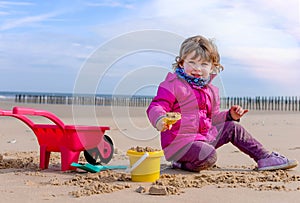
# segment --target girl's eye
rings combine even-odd
[[[194,66],[195,62],[191,61],[189,61],[189,64],[193,64]]]

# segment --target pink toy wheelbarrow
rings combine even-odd
[[[0,116],[8,116],[16,118],[22,121],[33,130],[40,146],[40,169],[48,169],[51,152],[61,152],[61,171],[72,170],[76,170],[76,168],[71,165],[74,161],[76,163],[78,162],[81,151],[84,151],[84,155],[88,163],[95,165],[109,162],[112,158],[114,150],[112,138],[104,134],[106,130],[111,129],[107,126],[95,126],[73,125],[65,125],[57,116],[52,113],[47,111],[21,107],[15,107],[11,110],[0,110]],[[36,124],[27,116],[41,116],[51,120],[54,124]]]

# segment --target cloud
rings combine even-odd
[[[64,72],[77,71],[80,66],[90,53],[91,47],[81,46],[84,43],[76,37],[64,36],[51,33],[39,33],[39,35],[34,35],[22,33],[18,34],[5,33],[0,36],[0,55],[3,60],[0,60],[1,65],[0,68],[2,70],[9,68],[13,72],[17,72],[20,68],[29,72],[45,72],[50,71],[57,72],[59,71]]]
[[[1,25],[0,26],[0,31],[10,30],[10,29],[27,26],[36,23],[42,22],[56,16],[58,14],[55,12],[53,13],[49,13],[40,15],[30,16],[25,17],[17,19],[12,20],[8,20],[8,21]]]
[[[4,8],[14,6],[28,6],[35,5],[34,3],[30,2],[24,2],[20,1],[20,2],[4,1],[0,1],[0,9],[1,7]]]
[[[169,31],[187,37],[194,35],[200,34],[210,38],[214,38],[218,47],[222,58],[226,59],[227,63],[236,64],[228,69],[237,77],[244,77],[245,80],[254,78],[272,86],[279,83],[282,88],[289,89],[291,85],[295,85],[296,81],[300,81],[300,72],[299,68],[300,56],[300,4],[298,0],[278,1],[259,0],[247,1],[231,1],[217,0],[207,1],[191,0],[187,2],[183,2],[178,0],[155,0],[141,5],[135,14],[119,21],[112,25],[110,25],[108,29],[104,26],[96,29],[99,35],[109,37],[132,31],[152,28]],[[239,72],[242,66],[243,71]]]
[[[8,12],[0,11],[0,16],[3,16],[11,14]]]
[[[0,1],[0,15],[6,21],[0,20],[0,31],[12,31],[0,33],[0,48],[5,56],[9,56],[12,64],[16,57],[21,57],[29,69],[31,60],[36,67],[59,67],[64,71],[68,71],[70,67],[78,68],[83,60],[98,46],[105,40],[109,40],[127,33],[139,30],[153,29],[167,31],[186,37],[199,34],[216,39],[222,59],[226,63],[225,76],[245,77],[245,81],[256,78],[265,84],[273,85],[280,83],[281,87],[288,87],[300,80],[300,71],[299,67],[300,61],[299,45],[300,41],[300,4],[298,0],[275,1],[261,0],[243,1],[214,0],[208,1],[200,0],[191,0],[183,2],[178,0],[126,1],[110,0],[100,1],[89,0],[88,2],[82,1],[75,1],[71,8],[66,2],[53,4],[51,8],[46,8],[41,4],[23,1],[16,2]],[[16,28],[25,28],[29,37],[17,33],[9,38],[6,37],[14,32]],[[21,7],[13,19],[4,18],[13,11],[5,8]],[[65,21],[61,24],[52,21],[59,17],[74,20],[66,25]],[[43,26],[43,30],[38,30],[35,34],[26,29],[33,26]],[[99,9],[108,9],[109,13],[99,13]],[[119,12],[121,8],[125,11],[113,16],[113,11]],[[117,72],[110,71],[112,75],[120,73],[116,67]],[[86,20],[90,13],[94,19]],[[22,6],[29,8],[34,5],[33,9],[25,10]],[[162,45],[169,42],[161,41]],[[14,63],[12,67],[18,67]],[[74,27],[78,31],[73,31]],[[1,69],[5,67],[1,64]],[[104,17],[108,19],[103,21]],[[230,74],[226,75],[228,70]],[[97,14],[93,13],[98,10]],[[6,62],[10,61],[6,58]],[[140,64],[137,60],[136,64]]]
[[[298,65],[300,61],[300,50],[297,48],[291,48],[287,49],[283,48],[267,48],[269,47],[259,49],[255,48],[251,48],[245,49],[242,47],[235,47],[235,50],[231,50],[234,54],[235,52],[237,56],[232,55],[232,58],[236,58],[237,60],[248,66],[249,72],[254,75],[258,78],[273,81],[280,81],[282,85],[289,85],[294,82],[299,81],[299,77],[300,73]],[[282,79],[285,78],[285,80]]]
[[[4,1],[0,1],[0,16],[6,17],[8,16],[12,16],[17,13],[19,13],[15,10],[18,10],[20,8],[22,9],[24,5],[25,7],[30,6],[36,5],[34,3],[30,2],[20,2]],[[23,12],[22,10],[21,12]],[[2,19],[1,20],[2,22]]]
[[[134,5],[129,3],[125,3],[120,1],[114,1],[108,0],[110,1],[93,2],[89,2],[85,3],[86,6],[95,7],[110,7],[117,8],[115,7],[124,8],[130,9],[134,8]]]

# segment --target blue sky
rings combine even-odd
[[[300,90],[299,86],[300,76],[300,0],[273,1],[265,0],[189,0],[185,1],[173,0],[152,0],[146,1],[130,0],[126,1],[108,0],[83,0],[39,1],[35,0],[19,1],[0,1],[0,91],[19,91],[71,93],[80,85],[93,81],[91,89],[86,91],[110,94],[154,94],[159,81],[163,80],[167,72],[171,71],[171,67],[180,45],[180,40],[198,34],[214,39],[220,51],[221,61],[225,68],[220,74],[216,83],[220,86],[224,96],[300,96]],[[94,57],[98,57],[94,68],[87,68],[92,62]],[[162,33],[151,38],[151,29]],[[150,50],[151,44],[160,43]],[[141,30],[146,36],[141,37]],[[91,71],[87,75],[84,71]],[[144,45],[143,39],[147,40]],[[173,39],[168,40],[167,36]]]

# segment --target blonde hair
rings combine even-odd
[[[185,39],[181,45],[179,54],[180,55],[175,58],[175,62],[173,66],[174,71],[178,66],[182,65],[184,60],[189,53],[195,52],[193,59],[200,57],[205,60],[212,62],[213,67],[213,71],[211,71],[215,74],[218,73],[224,69],[224,68],[220,63],[220,57],[217,48],[212,39],[208,39],[202,36],[198,35]]]

